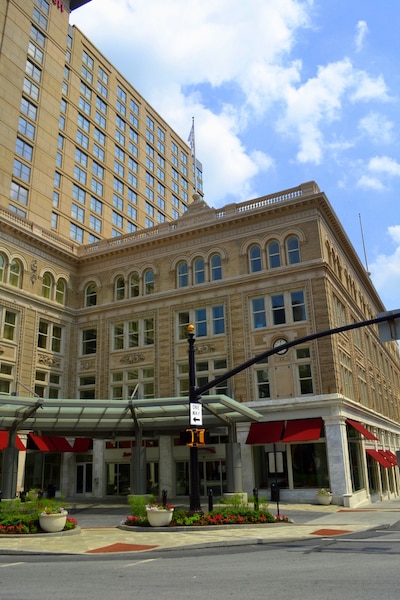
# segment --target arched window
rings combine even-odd
[[[222,278],[222,264],[221,257],[219,254],[215,254],[211,257],[210,264],[210,273],[211,281],[221,280]]]
[[[17,259],[13,259],[10,264],[9,281],[10,284],[14,286],[19,288],[21,287],[22,275],[22,268],[21,264]]]
[[[47,299],[52,299],[52,292],[54,283],[52,275],[50,273],[46,272],[43,276],[42,285],[42,297],[46,298]]]
[[[63,305],[65,304],[66,287],[66,283],[64,279],[60,279],[57,281],[56,290],[56,302]]]
[[[144,294],[147,295],[154,293],[154,273],[152,269],[149,269],[145,271],[144,276]]]
[[[4,281],[5,271],[6,262],[4,257],[1,253],[0,255],[0,282],[2,282]]]
[[[97,288],[96,283],[92,282],[90,283],[89,283],[86,289],[85,296],[85,306],[88,307],[97,305]]]
[[[118,276],[115,282],[115,298],[118,302],[118,300],[123,300],[125,297],[125,281],[123,276]]]
[[[268,245],[267,251],[269,268],[274,268],[279,267],[281,266],[280,247],[278,242],[276,241],[271,241]]]
[[[287,253],[287,264],[292,265],[290,264],[295,264],[300,262],[300,252],[299,241],[296,236],[292,236],[287,239],[286,245]]]
[[[258,245],[252,245],[249,249],[248,253],[249,261],[249,265],[250,271],[251,273],[258,272],[262,270],[261,251],[260,246]]]
[[[182,261],[178,264],[177,269],[177,280],[178,288],[180,288],[188,286],[189,281],[188,280],[188,265],[185,261]]]
[[[194,282],[195,284],[199,284],[204,283],[205,279],[205,269],[204,260],[201,258],[197,258],[194,262]]]
[[[129,282],[129,297],[131,298],[139,296],[140,289],[139,284],[140,281],[138,272],[134,272],[130,275]]]

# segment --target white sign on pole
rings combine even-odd
[[[203,423],[202,418],[202,405],[199,403],[190,403],[190,425],[195,426],[202,426]]]

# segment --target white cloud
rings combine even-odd
[[[362,133],[368,136],[373,143],[378,144],[383,144],[381,143],[390,144],[393,140],[394,123],[385,116],[376,112],[370,112],[359,121],[359,128]]]
[[[279,123],[280,129],[298,137],[299,149],[297,157],[300,162],[310,162],[318,165],[322,161],[324,147],[330,147],[324,138],[323,129],[329,124],[341,118],[344,104],[349,101],[354,102],[373,98],[381,100],[387,100],[387,89],[382,78],[372,79],[367,73],[355,69],[349,59],[346,58],[319,68],[316,77],[308,79],[305,83],[297,87],[287,87],[284,91],[287,108],[285,116]]]
[[[393,159],[387,156],[377,156],[370,159],[368,167],[371,171],[385,174],[389,176],[400,176],[400,164]]]
[[[328,154],[334,160],[355,142],[347,139],[347,131],[330,139],[329,130],[333,123],[340,123],[349,107],[358,102],[380,102],[389,100],[387,86],[382,76],[371,76],[365,71],[356,69],[349,58],[319,66],[316,73],[314,64],[307,64],[307,77],[303,73],[303,61],[294,54],[299,34],[311,26],[313,0],[227,0],[205,0],[200,3],[194,0],[148,0],[144,3],[133,0],[97,0],[72,13],[72,18],[109,59],[186,141],[192,119],[195,115],[197,155],[204,167],[206,196],[208,188],[213,190],[213,203],[222,203],[231,196],[241,199],[247,194],[257,194],[253,182],[258,175],[271,171],[276,165],[270,154],[268,132],[290,142],[289,163],[295,155],[299,164],[321,165]],[[360,130],[371,137],[381,125],[381,134],[390,139],[391,125],[370,117],[360,122]],[[380,178],[368,172],[359,181],[359,187],[383,189]],[[265,128],[266,134],[262,141],[245,144],[248,129]],[[360,48],[368,29],[364,20],[357,23],[357,39]]]
[[[357,187],[365,189],[369,189],[379,191],[383,191],[388,188],[388,185],[393,177],[400,177],[400,163],[396,162],[393,158],[386,156],[375,156],[370,159],[364,168],[364,172],[358,180]]]
[[[368,26],[366,22],[362,20],[357,22],[356,29],[356,36],[355,41],[356,47],[356,51],[359,52],[362,50],[363,46],[364,40],[368,32]]]
[[[357,187],[363,189],[367,190],[384,191],[385,187],[381,181],[377,178],[369,175],[363,174],[365,175],[361,175],[357,182]]]
[[[388,233],[391,240],[396,246],[391,254],[379,254],[370,266],[371,275],[375,286],[381,296],[385,298],[386,306],[389,310],[400,308],[399,294],[400,284],[400,225],[396,225],[388,227]]]

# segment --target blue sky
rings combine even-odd
[[[196,155],[203,165],[205,199],[210,206],[218,207],[287,189],[313,179],[326,194],[365,266],[361,226],[364,234],[367,263],[373,282],[388,310],[400,308],[400,210],[399,205],[400,169],[400,35],[400,0],[373,2],[361,0],[214,0],[94,0],[72,14],[71,22],[78,26],[185,141],[195,117]]]

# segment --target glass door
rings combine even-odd
[[[81,495],[92,495],[92,474],[93,470],[92,467],[92,463],[76,463],[76,494]]]

